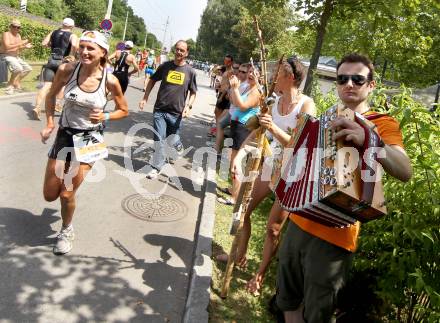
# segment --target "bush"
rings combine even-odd
[[[404,139],[405,148],[411,160],[413,175],[411,181],[404,184],[389,176],[384,177],[384,186],[388,206],[388,216],[381,220],[375,221],[363,226],[358,255],[355,259],[354,266],[355,271],[362,271],[374,269],[377,273],[377,294],[391,311],[387,313],[388,319],[409,322],[437,322],[440,318],[440,271],[439,267],[440,243],[440,183],[439,179],[440,173],[440,121],[422,105],[412,99],[410,91],[402,86],[396,96],[388,97],[384,88],[379,88],[372,99],[377,111],[390,114],[399,120]]]
[[[18,17],[21,23],[22,28],[21,28],[20,32],[22,39],[29,39],[33,46],[31,49],[26,49],[22,51],[22,56],[25,60],[36,61],[47,60],[47,59],[51,51],[47,48],[42,46],[41,43],[45,36],[55,28],[52,26],[46,25],[39,22],[35,22],[27,18],[23,17]],[[9,30],[10,21],[14,18],[0,13],[0,29],[1,33]]]
[[[392,91],[399,93],[391,96],[389,90],[379,84],[370,101],[376,111],[389,114],[399,120],[404,139],[405,149],[411,161],[413,172],[412,179],[407,183],[403,183],[385,174],[383,181],[389,215],[382,219],[371,222],[362,226],[359,248],[354,260],[351,276],[346,287],[342,292],[341,303],[337,306],[343,314],[337,322],[394,322],[440,322],[440,182],[440,123],[438,117],[430,112],[426,107],[412,99],[410,90],[404,87]],[[323,96],[315,82],[312,94],[318,110],[318,115],[337,102],[336,96],[331,92]]]

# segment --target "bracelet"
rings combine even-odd
[[[104,114],[105,118],[105,122],[106,121],[110,120],[110,113],[109,112],[105,112]]]

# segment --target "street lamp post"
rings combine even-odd
[[[112,9],[113,0],[109,0],[107,10],[105,17],[105,19],[110,19],[111,15]]]
[[[146,44],[148,32],[146,28],[145,33],[144,44],[143,48],[145,49],[146,48]]]
[[[128,20],[128,9],[127,11],[125,23],[123,35],[123,41],[125,41],[126,32]]]

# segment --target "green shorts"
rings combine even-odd
[[[351,264],[353,253],[322,240],[304,231],[290,220],[279,251],[279,260],[277,276],[277,305],[283,311],[294,311],[302,304],[304,304],[304,319],[309,323],[317,323],[330,322],[334,309],[338,292],[345,283]]]

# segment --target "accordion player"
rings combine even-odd
[[[387,214],[381,179],[381,169],[376,159],[380,156],[382,143],[373,123],[363,116],[341,105],[332,107],[323,113],[321,117],[317,119],[305,114],[300,116],[296,130],[285,153],[291,154],[284,166],[274,192],[283,208],[296,214],[327,226],[336,227],[346,227],[354,224],[358,221],[366,222],[383,216]],[[333,140],[330,122],[338,117],[344,117],[357,122],[365,130],[365,143],[363,147],[348,146],[342,139]]]

